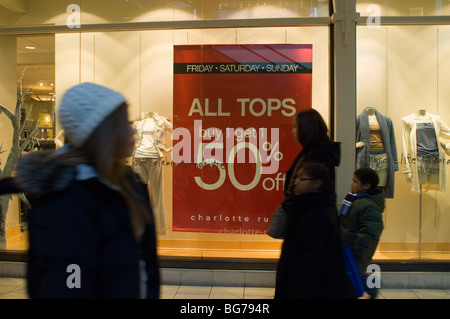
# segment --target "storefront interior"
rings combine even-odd
[[[260,27],[222,26],[220,20],[247,19],[278,19],[281,24],[283,18],[321,18],[330,16],[328,1],[313,0],[297,1],[157,1],[130,0],[126,1],[108,1],[111,10],[101,10],[106,1],[77,1],[81,8],[81,24],[104,24],[103,31],[55,32],[51,34],[0,34],[2,49],[1,65],[10,65],[4,75],[0,75],[1,93],[16,87],[0,104],[13,106],[20,82],[24,91],[30,88],[32,93],[25,99],[22,109],[31,126],[22,132],[24,138],[33,132],[36,143],[30,151],[57,148],[61,145],[58,134],[61,130],[56,114],[59,102],[66,89],[80,82],[89,81],[106,85],[123,93],[128,98],[130,120],[136,120],[145,112],[155,112],[173,122],[175,117],[174,111],[174,45],[243,44],[313,44],[312,107],[320,112],[330,127],[334,127],[332,97],[332,45],[330,27],[319,20],[316,25]],[[383,214],[384,228],[374,261],[450,261],[450,209],[449,188],[421,187],[419,192],[413,190],[404,172],[409,163],[405,159],[403,118],[422,109],[438,117],[450,128],[450,75],[446,71],[450,65],[450,25],[434,24],[433,18],[450,14],[450,5],[445,1],[358,1],[355,6],[361,17],[356,26],[357,116],[370,106],[393,121],[399,169],[395,173],[395,189],[393,198],[386,198],[386,208]],[[172,226],[173,206],[173,166],[163,166],[163,197],[165,210],[163,216],[167,227],[158,236],[158,252],[161,257],[173,260],[237,260],[274,262],[279,258],[282,241],[270,238],[267,234],[225,233],[174,230]],[[67,1],[25,1],[27,9],[0,7],[0,23],[3,27],[52,24],[60,27],[68,22]],[[15,195],[10,202],[5,222],[7,243],[5,251],[26,254],[28,243],[26,218],[29,208]],[[145,23],[151,21],[167,21],[173,25],[165,28],[120,31],[114,29],[119,23]],[[381,17],[421,17],[420,24],[394,25],[376,24],[376,18],[369,19],[378,9]],[[176,29],[176,21],[217,20],[217,27]],[[2,152],[10,148],[10,122],[0,115],[1,138]],[[172,155],[164,152],[164,159],[170,163]],[[173,147],[171,139],[166,137],[167,148]],[[448,168],[444,180],[450,185]],[[450,142],[442,137],[440,147]],[[446,167],[450,160],[448,154],[444,160]],[[6,159],[4,152],[0,158],[4,164]],[[298,146],[292,138],[292,147]],[[39,129],[34,130],[39,119]]]

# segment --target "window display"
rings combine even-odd
[[[431,114],[423,109],[415,113],[409,115],[402,118],[403,156],[403,161],[404,167],[403,171],[407,176],[408,181],[410,182],[412,191],[419,192],[420,186],[431,189],[442,191],[446,191],[446,167],[447,163],[444,151],[446,148],[445,144],[439,141],[438,138],[450,139],[450,129],[442,121],[438,115]]]
[[[0,57],[0,62],[2,66],[0,104],[0,178],[7,178],[14,174],[15,165],[20,157],[28,152],[54,149],[56,145],[53,139],[55,130],[54,85],[54,62],[52,58],[54,42],[54,36],[46,35],[44,36],[30,36],[4,37],[0,38],[2,50],[5,54]],[[29,202],[24,194],[17,194],[12,201],[9,195],[0,196],[0,247],[8,249],[22,249],[27,238]]]
[[[448,192],[448,161],[449,129],[446,123],[450,122],[449,95],[448,90],[449,76],[441,70],[447,69],[450,50],[447,40],[450,30],[449,26],[382,26],[377,29],[362,25],[357,27],[358,57],[358,117],[357,130],[361,131],[361,119],[364,115],[367,126],[365,143],[370,143],[370,118],[368,106],[373,108],[384,117],[390,119],[396,144],[399,170],[395,172],[395,197],[387,197],[384,218],[385,229],[381,237],[375,259],[404,259],[419,258],[448,259],[450,251],[450,239],[448,229],[450,222]],[[357,164],[362,149],[356,148]],[[386,140],[382,134],[385,149]]]
[[[394,198],[395,180],[395,171],[399,171],[397,156],[397,149],[393,123],[391,119],[383,115],[372,107],[368,107],[357,117],[356,128],[356,146],[357,148],[356,163],[357,168],[369,167],[377,171],[380,181],[378,186],[385,189],[385,198]]]
[[[172,131],[173,126],[167,118],[158,114],[157,112],[144,112],[139,120],[134,123],[136,131],[136,146],[133,156],[132,165],[135,172],[140,175],[144,183],[148,184],[150,188],[149,194],[156,225],[156,231],[158,235],[167,235],[166,216],[166,212],[164,206],[164,186],[162,170],[163,151],[166,152],[171,151],[165,147],[165,143],[166,135]]]
[[[158,249],[161,256],[188,256],[192,258],[208,258],[231,257],[277,259],[280,253],[281,243],[264,234],[272,201],[266,194],[282,194],[284,170],[281,166],[272,175],[262,175],[257,185],[262,191],[253,193],[235,188],[232,182],[240,187],[249,186],[254,178],[256,164],[236,163],[234,171],[230,174],[227,161],[222,164],[227,168],[207,165],[200,168],[185,167],[184,163],[202,165],[207,153],[218,160],[221,148],[214,148],[216,128],[222,131],[224,155],[227,147],[227,127],[235,147],[240,142],[250,143],[254,127],[258,135],[265,127],[263,145],[256,143],[258,150],[267,151],[266,159],[273,152],[271,159],[279,159],[282,153],[289,166],[289,152],[298,153],[294,148],[298,146],[292,134],[292,119],[297,107],[313,107],[329,120],[329,94],[328,43],[329,31],[327,27],[289,28],[222,29],[206,30],[171,30],[66,34],[56,34],[56,78],[71,80],[56,82],[56,96],[62,95],[71,81],[79,81],[80,71],[83,81],[101,83],[123,93],[129,101],[130,119],[151,119],[155,114],[173,124],[173,132],[167,129],[165,134],[167,149],[159,159],[163,184],[159,195],[164,206],[165,231],[159,232]],[[185,65],[192,74],[179,74],[178,66],[174,67],[176,47],[195,47],[204,58]],[[134,162],[158,156],[150,139],[143,143],[143,138],[152,128],[140,127],[138,120],[136,140],[138,146],[147,145],[153,152],[135,152]],[[194,121],[202,121],[202,132],[208,132],[195,152],[191,148],[193,142],[183,149],[184,137],[178,133],[191,129],[190,134],[194,140]],[[222,51],[239,47],[256,59],[239,67],[241,59],[238,55],[235,62],[223,60],[225,52],[230,56],[237,51]],[[216,199],[207,198],[209,190],[199,188],[196,180],[203,186],[216,183],[220,174],[228,172],[223,187],[216,190]],[[212,68],[206,59],[205,48],[215,49],[220,58],[217,66],[222,73],[205,73]],[[289,55],[290,47],[301,47],[291,52],[306,52],[309,60]],[[275,127],[283,138],[277,143],[270,133]],[[262,192],[268,206],[258,209],[250,204],[262,202]],[[78,64],[73,62],[72,55],[80,50],[82,57]],[[177,165],[174,161],[188,154],[190,159]],[[254,227],[243,227],[251,222],[244,218],[253,216]],[[203,153],[199,163],[193,161],[200,149]],[[307,86],[300,81],[289,81],[295,78],[304,79],[309,77]],[[259,67],[259,72],[246,72],[249,66]],[[190,211],[177,209],[180,205],[194,207]],[[179,76],[186,79],[175,86],[174,79]],[[149,191],[151,195],[152,177],[144,174],[144,179],[150,179]],[[264,167],[280,163],[276,160],[264,163]],[[303,43],[311,44],[315,49],[301,48]],[[248,162],[249,149],[242,152]],[[260,48],[264,54],[256,50],[248,51],[249,48]],[[236,148],[238,161],[242,151]],[[189,231],[182,228],[188,223]],[[312,64],[316,70],[311,73]],[[211,209],[215,204],[219,209]]]
[[[329,1],[316,0],[302,1],[196,1],[192,2],[162,1],[80,1],[79,21],[82,27],[69,29],[68,19],[78,13],[67,11],[67,3],[55,0],[45,0],[14,12],[0,4],[1,43],[0,105],[15,106],[17,95],[17,80],[26,66],[25,89],[33,85],[34,93],[25,100],[23,117],[30,120],[21,133],[24,139],[35,133],[27,151],[37,151],[61,146],[63,132],[55,115],[60,98],[68,88],[81,82],[92,82],[110,87],[126,96],[129,103],[130,120],[136,120],[137,148],[132,165],[148,183],[156,220],[159,224],[159,253],[163,256],[188,256],[196,259],[232,257],[278,259],[282,243],[264,234],[269,215],[278,203],[277,194],[282,192],[288,157],[299,152],[291,131],[293,114],[300,109],[310,107],[319,111],[335,138],[341,134],[344,126],[351,128],[342,140],[336,139],[345,149],[346,160],[336,171],[340,194],[348,194],[348,179],[356,167],[371,167],[377,170],[385,192],[386,206],[383,220],[385,227],[374,259],[412,259],[421,249],[423,258],[450,260],[450,200],[447,192],[450,139],[450,72],[450,24],[435,15],[449,14],[450,6],[442,1],[355,1],[362,18],[357,23],[357,58],[345,61],[336,55],[336,32],[353,35],[350,21],[343,29],[329,25],[339,26],[339,15],[330,18]],[[26,249],[27,232],[19,231],[23,220],[19,200],[11,201],[5,222],[8,239],[7,249]],[[238,163],[230,170],[228,158],[216,161],[241,141],[245,147],[234,149],[237,161],[241,153],[248,157],[266,151],[271,160],[258,167]],[[13,134],[9,120],[0,113],[0,166],[5,165]],[[345,68],[357,66],[357,95],[341,93],[347,90],[354,93],[354,85],[334,77],[335,66]],[[312,45],[309,61],[287,55],[279,49],[304,44]],[[277,143],[269,134],[261,145],[250,146],[255,132],[260,138],[260,128],[277,129],[284,138]],[[183,128],[194,138],[196,129],[205,135],[197,148],[184,147]],[[202,52],[197,60],[180,62],[178,52],[191,46]],[[255,172],[271,164],[280,164],[276,173],[255,179]],[[223,51],[225,47],[245,49],[255,60],[234,59],[234,50]],[[166,136],[164,149],[158,147],[159,132]],[[256,24],[248,27],[233,22],[235,18]],[[205,49],[218,48],[213,62]],[[164,130],[156,130],[155,118],[162,119]],[[308,85],[290,79],[308,76]],[[176,157],[190,158],[191,169]],[[227,151],[227,131],[234,145]],[[255,46],[265,48],[264,55],[251,49]],[[208,154],[216,163],[202,162]],[[419,110],[426,110],[425,117],[419,116]],[[351,106],[356,98],[357,110]],[[344,198],[337,198],[338,206]],[[380,13],[381,20],[373,16]]]

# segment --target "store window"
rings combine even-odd
[[[2,128],[1,151],[5,156],[11,153],[24,154],[31,152],[52,149],[56,148],[55,89],[55,64],[54,53],[55,39],[54,35],[44,35],[40,36],[30,36],[2,37],[4,55],[2,62],[5,65],[2,86],[5,98],[1,103],[7,110],[2,112]],[[27,220],[30,207],[25,194],[13,195],[12,201],[8,196],[2,196],[1,202],[2,218],[0,233],[3,249],[24,251],[28,246]],[[8,177],[17,161],[15,157],[1,156],[1,174]],[[18,140],[14,147],[12,142],[16,133]],[[16,127],[14,121],[20,117],[20,121]],[[7,115],[8,110],[12,118]]]
[[[372,0],[368,1],[364,0],[356,0],[356,11],[361,13],[361,16],[398,16],[443,16],[450,15],[450,6],[447,0],[432,0],[428,1],[418,0],[393,0],[389,1],[381,0]]]
[[[107,32],[81,32],[57,33],[50,38],[53,42],[53,60],[47,67],[53,67],[53,81],[46,77],[35,83],[53,83],[51,90],[40,93],[38,102],[53,107],[40,112],[51,115],[47,127],[36,132],[37,138],[53,140],[61,129],[54,111],[66,89],[80,82],[89,81],[106,85],[123,93],[128,99],[131,119],[138,123],[145,118],[157,118],[163,121],[166,131],[163,154],[159,162],[161,184],[149,183],[149,193],[154,185],[158,186],[160,206],[157,210],[158,228],[158,251],[161,256],[189,257],[199,260],[206,258],[251,258],[278,259],[282,241],[272,239],[264,233],[271,213],[275,208],[282,194],[283,174],[300,148],[292,135],[292,119],[298,109],[312,106],[319,111],[328,122],[330,117],[329,76],[329,26],[309,27],[231,28]],[[191,2],[164,1],[159,3],[164,8],[146,8],[152,2],[130,1],[116,1],[106,13],[100,1],[80,1],[81,24],[196,19],[222,19],[304,17],[328,16],[328,5],[323,1],[204,1],[196,10]],[[182,133],[190,113],[202,122],[203,133],[210,128],[220,128],[223,135],[228,133],[227,129],[234,129],[234,142],[239,139],[249,144],[254,132],[265,135],[268,141],[254,144],[266,151],[264,165],[279,164],[270,175],[258,176],[256,163],[246,166],[222,169],[218,162],[203,168],[197,167],[210,162],[190,163],[197,166],[188,180],[182,166],[174,166],[175,150],[179,156],[185,155],[177,146],[182,140],[180,136],[172,141],[174,134]],[[30,2],[25,15],[17,12],[17,19],[8,23],[26,25],[32,22],[65,24],[72,13],[65,10],[56,12],[62,2],[46,1],[36,7]],[[188,63],[197,67],[193,80],[174,81],[180,74],[174,68],[188,48],[193,48],[201,58]],[[209,83],[203,68],[208,68],[213,64],[227,74],[227,81],[219,78]],[[265,207],[251,207],[262,197],[272,197],[275,201]],[[27,249],[27,231],[18,235],[21,246],[7,249]],[[198,96],[187,96],[183,90],[185,84],[197,88]],[[264,194],[250,193],[247,188],[254,184],[264,190]],[[18,204],[9,208],[8,216],[18,215],[21,211]],[[209,186],[216,184],[216,198],[209,198]],[[284,139],[279,144],[270,128],[275,128]],[[258,154],[247,147],[243,154],[247,157]],[[28,38],[8,36],[19,44]],[[35,69],[29,67],[23,80],[27,80]],[[17,83],[16,75],[1,83]],[[182,197],[188,195],[186,201],[191,207],[182,207]],[[224,185],[217,184],[225,170],[226,174]],[[14,58],[20,66],[15,72],[22,72],[19,55]],[[189,198],[189,190],[201,198]],[[55,100],[44,101],[44,96],[54,96]],[[33,110],[26,108],[27,115],[37,111],[34,105]],[[45,39],[27,37],[35,43]],[[242,112],[253,119],[247,123]],[[232,191],[224,192],[225,185],[229,185]],[[214,171],[215,176],[208,176],[207,170]],[[272,126],[267,125],[272,118],[276,120]],[[131,7],[135,9],[134,15],[127,11]],[[248,80],[243,76],[253,71]],[[246,69],[236,69],[237,65],[243,65]],[[215,200],[218,208],[210,207]],[[201,144],[201,151],[206,143],[205,139]],[[26,105],[36,104],[33,99]]]
[[[382,183],[386,191],[386,208],[384,214],[385,227],[375,257],[379,259],[411,259],[448,260],[450,256],[450,239],[448,230],[450,225],[448,191],[448,173],[450,137],[449,80],[447,72],[450,49],[449,43],[450,27],[433,25],[433,20],[424,18],[422,25],[394,26],[374,25],[359,23],[357,29],[357,111],[359,127],[357,134],[357,164],[376,168],[383,179]],[[382,15],[428,16],[448,14],[450,7],[446,1],[393,1],[389,4],[378,4]],[[376,132],[370,125],[386,127],[383,132],[384,144],[380,153],[373,152],[368,156],[367,145],[362,145],[363,139],[372,147],[377,147],[363,136],[375,136]],[[365,12],[365,1],[357,1],[361,13]],[[393,122],[390,130],[389,121]]]
[[[175,166],[174,155],[186,156],[180,144],[189,130],[186,121],[202,120],[200,131],[211,138],[190,152],[192,156],[209,150],[210,159],[217,159],[221,149],[209,144],[228,128],[248,138],[246,146],[251,144],[252,127],[269,128],[265,122],[237,122],[230,115],[234,112],[269,119],[269,110],[290,115],[296,97],[288,96],[276,75],[264,72],[257,75],[272,82],[273,95],[261,84],[264,96],[236,96],[232,92],[258,90],[259,81],[251,78],[242,84],[237,64],[243,65],[242,71],[261,68],[269,63],[281,72],[297,65],[312,69],[310,81],[310,104],[322,114],[330,126],[334,119],[330,111],[330,29],[323,21],[316,26],[282,27],[282,18],[317,18],[329,16],[328,1],[313,0],[307,1],[174,1],[67,1],[46,0],[22,2],[12,5],[0,5],[0,24],[7,29],[14,27],[32,29],[50,25],[67,27],[72,31],[34,36],[7,34],[1,36],[0,104],[12,107],[17,101],[18,79],[22,77],[22,89],[34,88],[23,104],[23,118],[29,121],[21,133],[24,140],[34,132],[33,138],[42,146],[51,147],[61,129],[55,114],[59,100],[67,88],[84,81],[100,83],[122,92],[128,98],[131,119],[137,123],[147,117],[162,118],[167,128],[160,163],[160,195],[158,251],[161,256],[189,257],[198,260],[212,258],[249,258],[278,259],[282,242],[260,233],[264,228],[247,227],[251,217],[235,207],[251,210],[254,199],[279,192],[283,171],[298,146],[293,139],[287,143],[291,128],[278,123],[275,127],[287,137],[281,146],[268,136],[264,147],[280,160],[279,170],[275,174],[256,180],[256,174],[244,176],[245,171],[256,172],[256,165],[224,171],[218,161],[207,167],[198,168],[186,181],[180,166]],[[392,121],[390,148],[398,163],[378,166],[386,186],[386,209],[383,214],[385,227],[375,256],[376,260],[427,258],[449,260],[450,247],[447,188],[448,184],[448,156],[445,152],[450,142],[446,134],[450,121],[448,76],[445,72],[449,59],[450,26],[433,24],[436,18],[450,14],[450,4],[445,1],[356,1],[357,11],[369,20],[359,19],[357,30],[357,115],[375,111]],[[428,179],[417,178],[417,164],[425,163],[409,146],[416,142],[408,139],[406,122],[416,130],[420,110],[426,111],[424,125],[439,117],[439,132],[435,131],[437,164],[432,162],[419,167]],[[8,240],[6,249],[27,251],[26,206],[16,197],[9,205],[4,224]],[[139,22],[211,20],[210,28],[188,28],[180,30],[175,27],[138,29]],[[12,137],[11,123],[0,115],[1,149],[0,158],[4,166]],[[246,28],[221,24],[223,20],[278,19],[278,26]],[[384,17],[419,18],[420,25],[395,26],[378,23]],[[238,88],[221,87],[222,78],[214,80],[212,67],[235,72],[225,83],[237,84]],[[311,61],[297,60],[284,52],[290,48],[311,50]],[[227,184],[241,191],[209,199],[209,188],[220,191]],[[292,60],[282,65],[270,55],[260,54],[267,49]],[[273,207],[267,204],[266,213],[252,215],[262,226]],[[253,52],[253,60],[249,61],[233,55],[234,50]],[[253,183],[263,188],[263,194],[254,194],[242,189]],[[102,31],[86,32],[82,25],[99,24]],[[137,23],[132,31],[117,31],[122,24]],[[193,81],[178,68],[189,63]],[[189,60],[188,50],[194,50],[196,59]],[[232,109],[225,96],[231,96],[235,103]],[[244,156],[250,157],[253,151],[249,145]],[[215,200],[219,208],[210,207]],[[182,206],[187,201],[191,207]]]
[[[16,25],[21,26],[45,24],[53,24],[57,26],[66,25],[71,28],[77,28],[81,25],[111,23],[131,23],[165,21],[216,20],[282,18],[311,17],[329,17],[329,0],[196,0],[166,0],[156,1],[134,0],[85,0],[69,1],[47,0],[38,2],[31,1],[12,4],[8,2],[0,6],[0,24],[8,26]]]
[[[136,121],[138,129],[138,141],[145,139],[144,126],[157,120],[165,133],[165,143],[162,157],[155,152],[156,161],[147,161],[151,154],[136,152],[134,161],[145,180],[156,188],[154,201],[161,203],[154,209],[158,227],[159,254],[163,256],[188,256],[194,258],[235,257],[246,258],[278,258],[282,241],[272,239],[264,233],[268,223],[268,217],[278,203],[282,188],[283,170],[278,169],[263,178],[258,176],[256,163],[230,168],[228,159],[220,158],[217,152],[226,153],[228,134],[236,134],[231,139],[234,147],[238,138],[249,142],[245,135],[259,134],[260,129],[270,129],[263,134],[271,134],[269,120],[280,121],[280,114],[285,120],[276,127],[285,139],[278,145],[270,137],[265,145],[268,152],[273,143],[274,156],[279,156],[285,171],[299,150],[291,132],[295,105],[307,100],[302,107],[313,105],[328,119],[329,113],[328,27],[311,27],[307,28],[274,28],[115,32],[94,33],[77,35],[56,35],[56,78],[63,74],[77,82],[80,73],[84,81],[96,81],[110,86],[124,93],[129,100],[132,119]],[[312,68],[307,85],[295,79],[301,72],[293,73],[289,68]],[[192,143],[196,143],[195,129],[203,134],[196,148],[184,147],[187,138],[192,138]],[[275,199],[265,207],[252,207],[263,196]],[[75,50],[81,54],[81,65],[67,63]],[[162,166],[159,177],[152,177],[150,170]],[[294,60],[304,51],[308,51],[306,60]],[[213,143],[222,136],[221,145],[214,150]],[[212,155],[208,160],[206,154],[209,148]],[[59,84],[56,90],[65,90]],[[186,152],[192,153],[186,160]],[[197,161],[199,149],[201,160]],[[239,65],[245,69],[234,69]]]

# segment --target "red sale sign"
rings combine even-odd
[[[174,89],[173,174],[173,231],[184,231],[250,234],[265,234],[270,216],[276,207],[283,199],[283,187],[285,174],[300,149],[292,134],[292,125],[295,114],[300,110],[311,107],[312,83],[312,44],[275,44],[271,45],[180,45],[174,47]]]

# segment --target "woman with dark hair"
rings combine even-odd
[[[156,252],[156,239],[152,213],[146,187],[125,163],[134,150],[134,130],[129,123],[126,100],[121,94],[102,86],[91,83],[83,83],[70,88],[63,97],[59,110],[59,119],[65,132],[66,145],[57,151],[37,152],[24,156],[18,164],[16,178],[18,185],[31,196],[32,209],[29,215],[29,259],[27,273],[29,298],[159,298],[159,274]]]
[[[338,217],[335,202],[336,198],[328,168],[321,164],[313,163],[304,163],[295,176],[291,196],[283,202],[283,208],[287,215],[287,228],[277,269],[275,299],[346,299],[357,298],[346,269],[340,237]]]
[[[340,143],[332,141],[328,135],[328,129],[320,113],[313,109],[306,109],[297,113],[293,123],[293,134],[295,139],[303,148],[296,158],[287,172],[284,191],[287,197],[292,194],[293,182],[293,176],[296,176],[302,165],[309,162],[320,163],[328,168],[331,178],[332,183],[335,184],[335,167],[339,165],[340,159]]]

